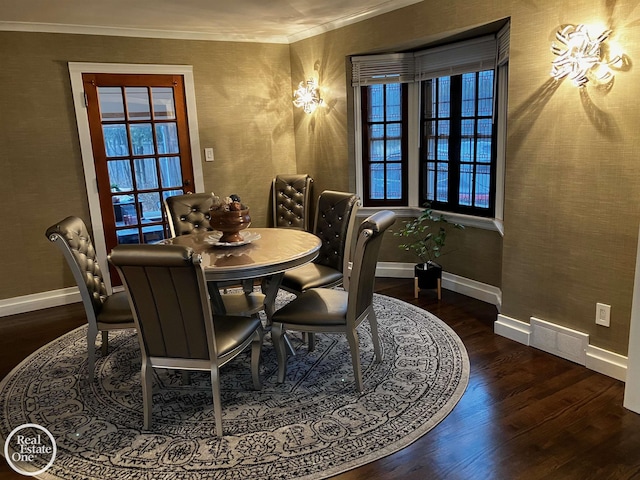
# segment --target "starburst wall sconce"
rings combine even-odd
[[[313,113],[319,105],[322,105],[323,101],[320,95],[320,90],[316,80],[311,77],[309,80],[300,82],[298,88],[294,91],[293,100],[294,106],[302,108],[308,114]]]
[[[609,83],[613,78],[612,66],[621,63],[622,59],[620,55],[612,55],[611,50],[606,43],[613,31],[606,29],[594,38],[587,26],[569,24],[561,27],[556,33],[557,42],[552,42],[551,51],[558,57],[553,60],[550,74],[558,80],[568,76],[576,86],[583,87],[590,81],[597,83]]]

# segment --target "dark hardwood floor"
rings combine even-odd
[[[640,416],[622,407],[624,384],[573,363],[495,335],[492,328],[497,314],[494,306],[445,290],[441,301],[437,301],[434,292],[422,291],[418,300],[413,299],[412,279],[377,279],[376,292],[404,300],[426,309],[445,321],[462,339],[470,356],[471,374],[466,392],[451,414],[427,434],[400,452],[336,477],[341,480],[379,480],[560,479],[640,479]],[[0,376],[4,376],[30,353],[63,333],[85,322],[81,305],[71,305],[0,319]],[[4,460],[0,460],[0,480],[26,478],[13,472]]]

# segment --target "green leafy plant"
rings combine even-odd
[[[434,213],[429,203],[424,203],[424,209],[419,216],[412,220],[406,221],[401,229],[394,232],[394,236],[401,237],[407,240],[398,247],[404,250],[413,252],[423,263],[432,263],[443,254],[447,236],[447,226],[458,229],[464,229],[463,225],[456,223],[449,222],[443,214],[438,214]]]

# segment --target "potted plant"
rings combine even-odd
[[[412,220],[405,222],[402,228],[393,235],[407,240],[398,246],[406,251],[411,251],[422,261],[414,266],[415,292],[416,298],[420,288],[431,289],[438,289],[438,298],[440,298],[440,285],[442,273],[442,266],[435,261],[443,254],[447,236],[447,226],[464,230],[464,225],[449,222],[443,214],[433,212],[429,203],[424,203],[424,209],[419,216]]]

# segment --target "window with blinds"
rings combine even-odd
[[[506,108],[506,88],[497,89],[500,82],[506,82],[506,67],[508,63],[509,33],[508,24],[495,34],[415,52],[352,57],[352,82],[360,107],[356,120],[356,131],[361,132],[359,157],[363,202],[365,206],[418,206],[425,202],[440,210],[486,217],[495,217],[500,173],[504,166],[497,157],[502,153],[496,123]],[[411,148],[410,138],[416,139],[417,148]],[[420,174],[409,176],[409,170]]]

